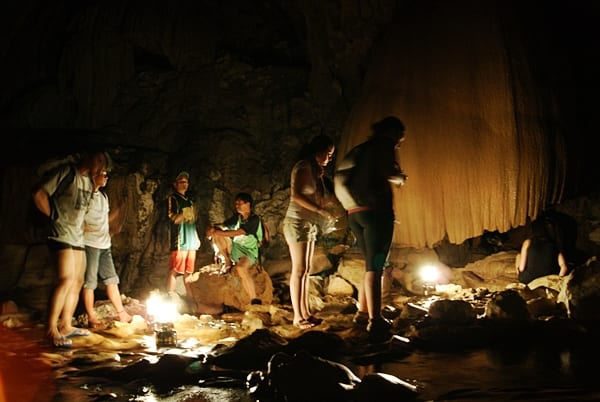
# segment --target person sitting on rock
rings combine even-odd
[[[565,276],[568,272],[567,264],[564,255],[560,249],[553,229],[551,223],[542,218],[532,222],[531,227],[531,236],[523,241],[518,261],[517,272],[519,282],[526,284],[539,277],[556,274],[560,276]]]
[[[253,200],[250,194],[241,192],[235,196],[235,208],[237,213],[229,218],[219,225],[211,225],[206,231],[206,235],[212,242],[216,257],[222,262],[221,272],[228,272],[234,265],[252,304],[261,304],[261,300],[257,296],[254,282],[250,274],[250,269],[257,263],[259,256],[259,233],[261,229],[261,218],[252,211]]]

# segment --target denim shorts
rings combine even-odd
[[[119,284],[119,278],[116,272],[110,248],[102,249],[87,246],[85,247],[86,257],[86,267],[84,287],[86,289],[97,289],[98,279],[99,277],[104,285],[114,284]]]

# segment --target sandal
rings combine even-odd
[[[301,321],[293,323],[294,327],[303,330],[312,328],[315,325],[313,324],[307,320],[301,320]]]
[[[54,347],[61,348],[71,348],[72,346],[72,340],[64,336],[60,336],[58,337],[54,337],[52,340]]]
[[[88,330],[83,328],[80,328],[74,327],[72,332],[69,334],[64,336],[64,338],[69,338],[85,336],[88,336],[92,333]]]
[[[316,326],[322,323],[323,321],[323,319],[315,316],[314,315],[310,315],[306,320],[306,321],[315,326]]]

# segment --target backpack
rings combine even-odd
[[[356,166],[364,148],[363,144],[359,144],[350,150],[344,157],[339,164],[334,175],[334,191],[337,198],[345,209],[348,210],[357,207],[359,204],[358,199],[359,189],[357,188],[356,171]]]
[[[41,163],[36,167],[35,171],[35,175],[37,180],[36,184],[44,181],[50,175],[54,173],[61,167],[68,164],[72,165],[76,165],[80,160],[81,156],[78,154],[70,154],[49,159]]]
[[[270,239],[270,232],[268,227],[261,217],[259,217],[259,224],[257,230],[256,235],[258,242],[259,247],[263,247],[263,246],[267,245]]]
[[[75,180],[76,172],[76,165],[73,163],[74,159],[66,158],[59,160],[52,160],[45,162],[38,166],[35,172],[36,177],[34,181],[34,185],[30,192],[27,216],[27,230],[30,237],[35,241],[44,241],[50,232],[50,217],[46,216],[38,209],[33,200],[32,195],[46,180],[66,165],[70,166],[69,167],[68,173],[62,178],[57,187],[55,194],[60,194]],[[52,201],[50,200],[52,210]]]

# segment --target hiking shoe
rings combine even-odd
[[[367,312],[357,311],[353,318],[353,323],[359,326],[367,326],[369,322],[369,317]]]
[[[370,342],[377,343],[388,341],[392,336],[391,329],[392,325],[390,321],[382,317],[376,318],[369,321],[367,326],[368,338]]]

